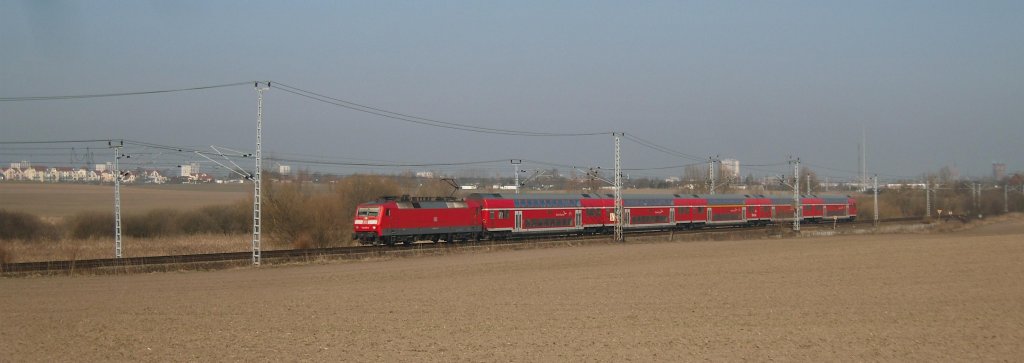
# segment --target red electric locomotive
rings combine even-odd
[[[409,244],[417,240],[450,241],[481,238],[480,207],[476,202],[470,200],[464,201],[451,198],[419,198],[403,196],[398,198],[386,197],[374,202],[358,205],[355,219],[353,238],[364,243],[375,244],[383,243],[392,245],[398,242]]]

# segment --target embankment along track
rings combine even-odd
[[[325,258],[334,259],[359,259],[377,257],[449,253],[455,251],[489,249],[510,249],[544,247],[571,244],[610,243],[610,236],[604,235],[589,236],[566,236],[485,241],[466,243],[417,243],[412,245],[339,247],[306,249],[266,250],[261,252],[261,263],[275,263],[312,260]],[[82,272],[117,273],[139,271],[151,271],[159,269],[203,269],[250,265],[253,257],[251,251],[222,253],[136,257],[100,259],[47,261],[0,264],[0,273],[7,275],[38,273],[67,273]],[[635,231],[627,234],[628,238],[644,241],[663,239],[676,240],[753,238],[797,236],[788,230],[789,224],[773,224],[759,227],[729,227],[665,231]],[[801,225],[805,234],[809,231],[825,231],[825,233],[812,232],[808,235],[820,236],[846,232],[872,225],[871,221],[807,224]],[[921,222],[920,218],[894,218],[879,221],[888,225]]]

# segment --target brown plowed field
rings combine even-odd
[[[361,361],[594,361],[770,361],[1020,361],[1024,355],[1024,221],[1018,219],[960,232],[898,235],[867,235],[801,239],[602,245],[352,262],[336,262],[204,272],[155,273],[120,276],[0,278],[0,361],[240,361],[263,360]]]
[[[9,182],[0,184],[0,208],[12,211],[24,212],[47,218],[60,218],[70,216],[83,211],[99,211],[113,213],[114,203],[114,185],[97,185],[85,184]],[[251,185],[235,184],[220,185],[216,184],[164,184],[162,185],[123,185],[121,189],[122,205],[122,212],[128,214],[140,214],[156,209],[190,210],[210,205],[230,204],[242,201],[253,194]]]

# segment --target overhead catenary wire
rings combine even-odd
[[[278,82],[267,82],[278,89],[290,94],[352,110],[421,125],[471,132],[500,135],[531,137],[566,137],[608,135],[612,132],[585,132],[571,133],[526,131],[478,126],[423,117],[358,103]],[[2,102],[61,100],[131,96],[196,91],[239,86],[252,84],[252,81],[179,88],[106,93],[92,93],[68,95],[29,96],[15,97],[0,97]],[[676,157],[703,162],[704,158],[678,151],[628,133],[622,133],[624,138],[647,148]],[[0,145],[82,143],[110,142],[114,139],[92,139],[88,140],[9,141],[0,141]],[[193,147],[176,147],[136,141],[134,145],[171,151],[184,152],[210,153]],[[394,163],[396,164],[349,163],[355,166],[430,166],[434,164]],[[663,170],[690,166],[694,164],[646,168],[623,168],[628,171]],[[807,166],[853,175],[858,172],[805,163]],[[780,166],[786,163],[767,163],[763,164],[743,164],[751,170],[759,170],[753,167],[764,166]],[[918,177],[879,174],[877,175],[898,179],[918,179]],[[222,154],[221,157],[246,157],[247,155],[238,155]]]
[[[0,145],[8,145],[31,144],[51,144],[74,143],[87,143],[110,142],[116,139],[90,139],[88,140],[47,140],[25,141],[0,141]]]
[[[348,109],[384,117],[422,125],[470,132],[501,135],[535,137],[568,137],[610,135],[612,132],[592,132],[570,133],[525,131],[485,127],[421,117],[365,105],[287,85],[279,82],[273,82],[276,88],[287,93]]]
[[[436,167],[499,164],[503,164],[506,159],[463,162],[402,162],[366,159],[330,159],[320,155],[283,153],[277,152],[278,155],[295,155],[301,157],[268,157],[267,161],[328,166],[355,167],[378,167],[382,168],[405,167]],[[221,147],[220,148],[234,153],[215,152],[191,146],[166,145],[137,140],[124,139],[125,145],[140,147],[153,150],[163,150],[159,152],[135,151],[131,153],[136,156],[153,155],[159,155],[163,152],[179,153],[183,156],[196,155],[211,155],[225,158],[246,159],[252,155],[242,151]],[[624,171],[635,172],[675,169],[684,167],[703,165],[702,161],[686,164],[662,166],[630,168],[623,168]],[[533,164],[561,168],[583,170],[593,166],[581,166],[576,164],[523,159],[528,163]],[[89,140],[22,141],[17,143],[24,144],[75,142],[105,142],[110,141],[103,139]],[[43,148],[31,146],[15,146],[3,146],[7,149],[24,150],[28,149],[57,150],[75,149],[68,147],[49,147]],[[28,153],[11,152],[7,155],[63,156],[63,153],[32,152]],[[176,166],[182,164],[166,162],[160,163],[148,162],[147,165]],[[768,171],[755,167],[750,167],[751,170]],[[781,164],[755,164],[768,166]]]
[[[677,157],[698,161],[705,160],[703,158],[693,155],[680,152],[667,147],[662,146],[650,141],[638,137],[628,133],[623,133],[623,137],[626,139],[637,143],[648,148]]]
[[[248,81],[241,82],[200,86],[183,88],[154,90],[136,91],[112,93],[99,93],[89,94],[67,95],[35,96],[11,97],[0,97],[0,102],[40,101],[53,100],[83,99],[92,98],[114,97],[155,94],[192,91],[248,85],[254,82]]]
[[[397,163],[393,164],[379,163],[365,163],[343,162],[323,160],[309,160],[286,158],[273,158],[267,157],[266,160],[271,161],[282,161],[299,163],[304,164],[314,164],[340,166],[359,166],[382,167],[421,167],[444,166],[456,166],[475,165],[501,163],[506,163],[508,159],[494,160],[459,162],[429,163]]]

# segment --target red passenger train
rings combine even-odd
[[[412,243],[419,240],[446,241],[497,239],[528,235],[572,235],[611,233],[616,223],[613,195],[605,194],[473,194],[464,199],[391,197],[359,205],[355,217],[353,238],[367,244]],[[770,223],[792,221],[794,217],[793,198],[758,195],[721,195],[668,194],[664,195],[623,195],[623,228],[629,230],[661,230],[698,228],[709,226],[765,225]],[[848,196],[808,196],[801,197],[801,220],[808,222],[855,220],[857,212],[855,200]]]

